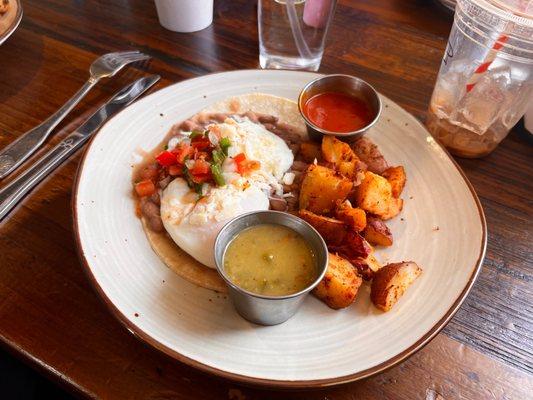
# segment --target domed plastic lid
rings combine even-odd
[[[488,0],[492,3],[503,10],[508,11],[520,17],[533,18],[533,0]]]
[[[500,35],[498,40],[503,47],[500,51],[511,53],[523,58],[527,59],[529,63],[533,62],[533,0],[457,0],[456,15],[460,14],[468,17],[473,24],[482,31],[482,36],[491,37],[495,34]]]

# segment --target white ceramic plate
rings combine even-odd
[[[115,315],[135,334],[153,346],[190,365],[236,380],[282,387],[308,387],[328,385],[358,379],[378,372],[404,359],[427,343],[450,319],[466,296],[480,269],[486,247],[486,226],[481,206],[471,186],[457,166],[414,117],[386,98],[381,119],[369,134],[392,165],[404,164],[409,181],[403,194],[405,205],[403,214],[389,223],[395,239],[395,246],[376,252],[381,261],[415,260],[425,271],[390,313],[382,313],[370,304],[368,285],[362,288],[354,305],[342,311],[333,311],[310,295],[297,315],[284,324],[271,327],[256,326],[238,317],[228,298],[184,281],[165,266],[153,252],[135,215],[130,183],[132,166],[139,158],[139,150],[150,150],[158,144],[173,124],[189,117],[211,103],[229,96],[251,92],[264,92],[296,100],[301,88],[319,74],[303,72],[247,70],[213,74],[175,84],[137,102],[108,122],[91,143],[80,167],[74,203],[75,223],[81,257],[92,281]]]
[[[0,16],[0,45],[9,38],[17,28],[21,21],[23,13],[22,6],[19,0],[11,0],[10,8],[5,14]]]

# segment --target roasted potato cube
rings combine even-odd
[[[354,208],[348,200],[343,201],[345,202],[340,202],[337,206],[335,212],[335,216],[340,220],[344,222],[356,231],[359,232],[366,228],[367,220],[365,211],[359,208]]]
[[[402,296],[406,290],[423,271],[415,262],[402,262],[400,263],[392,263],[385,266],[376,272],[371,287],[371,300],[376,307],[384,311],[389,311],[398,300]]]
[[[351,161],[340,161],[336,164],[335,168],[336,170],[337,171],[342,175],[349,178],[354,178],[357,172],[356,170],[356,166],[355,162]]]
[[[353,185],[352,181],[339,175],[334,171],[325,167],[317,165],[310,165],[307,170],[301,185],[299,200],[299,205],[300,209],[306,209],[317,214],[325,214],[333,211],[337,200],[343,201],[351,190]]]
[[[313,291],[316,297],[323,301],[330,307],[334,309],[344,308],[352,304],[356,297],[359,288],[362,282],[361,276],[359,276],[351,263],[345,259],[334,254],[329,253],[329,261],[326,273],[323,279]]]
[[[367,220],[367,224],[362,234],[365,239],[372,245],[390,246],[393,244],[393,240],[392,233],[383,221],[377,218],[373,217],[369,217]]]
[[[389,202],[389,206],[387,212],[381,215],[382,220],[388,220],[396,216],[400,213],[403,208],[403,200],[401,199],[395,198],[391,198]]]
[[[322,140],[322,153],[324,160],[330,163],[334,166],[334,169],[344,176],[351,179],[356,178],[359,172],[366,170],[366,165],[360,161],[349,145],[332,136],[324,136]]]
[[[398,198],[401,194],[405,185],[406,181],[406,175],[403,166],[399,166],[395,167],[391,167],[386,170],[381,175],[388,180],[391,185],[392,193],[393,197]]]
[[[328,245],[341,245],[344,241],[348,231],[348,228],[344,222],[328,217],[315,214],[307,210],[299,210],[299,216],[315,228],[325,240]]]
[[[339,140],[333,136],[323,136],[321,148],[323,157],[327,161],[335,164],[341,161],[348,161],[354,158],[355,154],[348,144]]]
[[[371,253],[372,249],[370,245],[364,239],[360,234],[350,229],[345,234],[341,245],[332,245],[328,244],[328,248],[332,251],[340,254],[348,259],[353,259],[361,257],[365,258]]]
[[[365,258],[372,251],[371,247],[360,234],[356,232],[343,222],[339,220],[332,218],[315,214],[307,210],[299,210],[299,216],[315,228],[324,239],[330,249],[343,255],[351,259],[361,257]]]
[[[373,248],[370,254],[365,258],[350,259],[351,264],[352,263],[364,280],[368,281],[373,279],[374,275],[378,270],[382,268],[381,264],[378,261],[374,255]]]
[[[349,230],[345,223],[337,219],[315,214],[307,210],[300,210],[298,215],[316,229],[324,239],[328,245],[340,245],[344,243],[347,234]]]
[[[369,139],[365,137],[362,137],[352,144],[351,147],[359,159],[363,161],[366,165],[369,171],[377,174],[381,174],[389,167],[387,162],[379,150],[377,146]]]
[[[322,158],[322,154],[320,144],[313,142],[302,142],[300,146],[299,154],[304,161],[308,163],[313,163],[315,159],[319,162]]]
[[[356,200],[359,207],[368,212],[380,216],[389,213],[389,204],[392,197],[392,192],[390,183],[384,178],[376,174],[366,170],[364,179],[356,189]]]
[[[381,263],[377,260],[374,254],[373,248],[371,252],[364,260],[368,266],[374,273],[381,269],[382,267]]]

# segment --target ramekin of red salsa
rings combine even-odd
[[[331,135],[354,139],[363,135],[377,120],[381,112],[381,103],[378,93],[366,82],[353,76],[336,74],[338,75],[330,75],[316,79],[305,86],[299,97],[299,109],[306,123],[309,135],[312,139],[321,140],[323,135]]]

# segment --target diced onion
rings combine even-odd
[[[285,173],[282,180],[285,185],[292,185],[294,181],[295,177],[295,174],[291,172],[286,172],[288,173]]]
[[[173,137],[168,141],[167,146],[167,148],[168,150],[172,150],[176,148],[179,144],[184,143],[190,144],[190,140],[187,136],[181,135]]]
[[[237,166],[235,162],[235,161],[230,158],[226,158],[223,163],[221,167],[223,173],[232,173],[237,171]]]
[[[208,138],[211,143],[213,146],[217,146],[219,142],[219,138],[218,137],[213,131],[209,131],[208,134]]]

